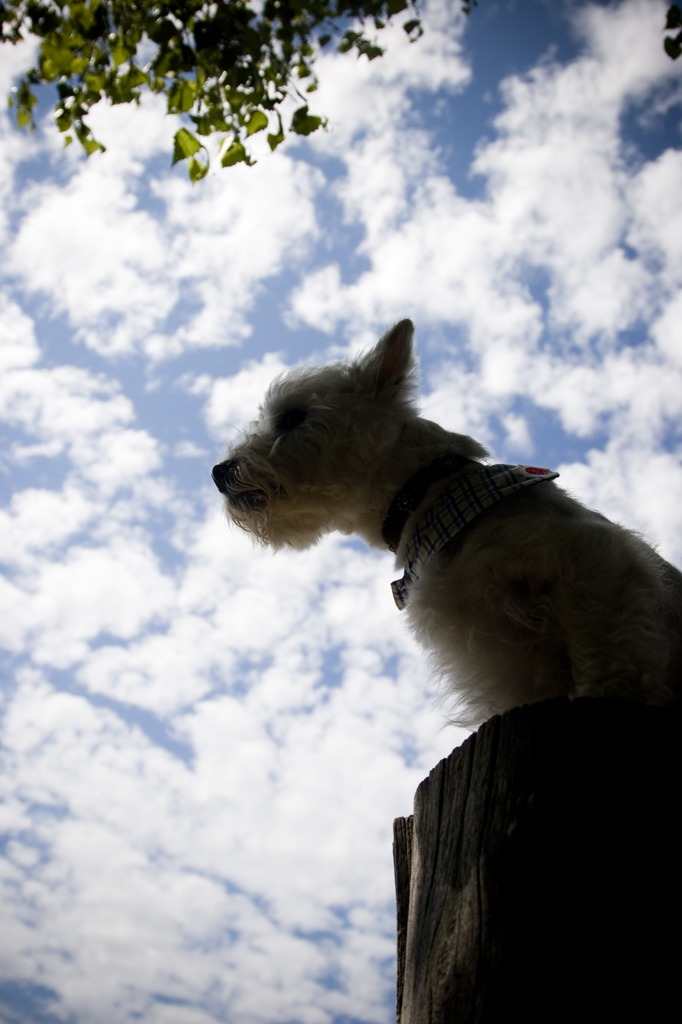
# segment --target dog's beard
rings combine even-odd
[[[232,523],[246,532],[261,545],[274,549],[291,548],[303,550],[316,543],[324,532],[325,515],[320,515],[317,499],[311,497],[310,503],[301,502],[301,493],[295,492],[293,501],[281,483],[271,487],[270,481],[265,481],[263,487],[254,486],[249,480],[248,486],[241,487],[236,485],[224,492],[227,514]]]
[[[268,495],[262,490],[235,490],[225,494],[226,509],[229,519],[237,526],[254,537],[263,545],[267,545],[271,543],[269,534],[270,520]]]
[[[268,505],[269,496],[266,486],[262,485],[254,476],[243,459],[232,459],[223,462],[214,467],[212,475],[216,485],[225,498],[230,509],[245,512],[262,510]]]
[[[245,514],[262,512],[267,508],[268,502],[268,496],[263,490],[255,489],[244,490],[237,489],[228,491],[225,495],[230,513]]]
[[[267,482],[257,479],[252,469],[244,458],[235,458],[226,460],[213,467],[212,476],[215,483],[225,500],[228,516],[236,525],[253,535],[263,543],[268,543],[267,529],[269,521],[269,511],[271,496],[267,489]]]

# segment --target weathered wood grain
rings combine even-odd
[[[670,712],[629,702],[587,699],[551,701],[522,708],[491,720],[435,768],[417,790],[413,817],[396,820],[394,849],[398,918],[398,1024],[475,1024],[493,1022],[673,1021],[680,1018],[682,967],[680,957],[681,749],[679,719]]]

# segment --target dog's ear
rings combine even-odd
[[[405,318],[387,331],[375,347],[360,360],[358,365],[365,385],[375,394],[379,395],[390,389],[399,390],[403,387],[412,388],[414,381],[415,361],[413,353],[413,344],[414,326],[411,320]]]

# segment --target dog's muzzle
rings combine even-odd
[[[230,459],[215,465],[212,470],[212,478],[220,493],[224,495],[231,505],[247,510],[262,508],[267,502],[267,496],[263,490],[247,487],[239,480],[239,459]]]

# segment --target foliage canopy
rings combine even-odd
[[[19,126],[33,128],[38,87],[49,83],[56,87],[55,121],[68,146],[76,138],[88,155],[105,147],[94,136],[86,120],[92,108],[103,99],[115,105],[139,101],[144,90],[165,95],[167,113],[181,120],[173,141],[173,163],[186,159],[191,180],[203,178],[209,169],[208,151],[202,140],[215,133],[222,136],[219,153],[222,166],[253,162],[249,149],[250,137],[265,130],[272,151],[284,140],[287,131],[304,137],[327,125],[324,115],[311,111],[309,104],[318,84],[313,68],[318,54],[332,43],[339,52],[375,59],[384,53],[377,34],[397,15],[404,15],[402,26],[412,42],[423,34],[415,0],[0,0],[0,43],[17,43],[32,36],[40,42],[36,62],[21,78],[9,99]],[[675,3],[667,11],[665,51],[674,60],[682,54],[682,9]],[[288,126],[284,126],[280,109],[287,98],[297,101]],[[467,15],[477,4],[477,0],[458,0]]]
[[[675,35],[666,36],[664,40],[664,48],[666,52],[671,59],[676,60],[682,53],[682,10],[678,4],[672,4],[667,11],[665,31],[675,31]]]
[[[197,180],[207,173],[210,159],[201,138],[221,133],[220,159],[224,166],[253,161],[248,150],[250,136],[268,129],[267,139],[272,151],[283,141],[286,131],[305,136],[325,126],[326,118],[309,110],[309,99],[318,86],[313,68],[317,52],[333,43],[340,52],[352,52],[371,60],[383,54],[376,35],[396,15],[405,14],[402,27],[412,41],[423,33],[413,0],[149,0],[0,0],[0,42],[16,43],[32,35],[40,41],[36,64],[22,77],[10,100],[20,126],[33,128],[37,87],[49,82],[57,86],[55,120],[68,145],[76,137],[87,154],[104,149],[87,124],[88,113],[103,98],[114,104],[138,102],[144,90],[165,95],[168,114],[183,118],[174,138],[173,162],[187,159],[190,178]],[[288,96],[297,102],[287,129],[283,124],[280,107]]]

